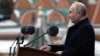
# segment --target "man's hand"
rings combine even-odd
[[[57,51],[56,53],[61,55],[63,51]]]
[[[50,51],[51,49],[51,47],[49,46],[42,46],[38,49],[45,51]]]

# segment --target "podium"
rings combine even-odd
[[[19,47],[18,51],[17,56],[62,56],[60,55],[52,52],[48,52],[40,50],[34,48],[26,47]]]

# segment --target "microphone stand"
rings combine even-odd
[[[25,47],[31,43],[37,40],[43,36],[49,32],[47,32],[39,36],[35,39],[24,45],[24,47]]]
[[[20,47],[20,44],[23,44],[24,40],[24,35],[22,38],[22,42],[19,42],[19,39],[20,33],[19,33],[16,39],[12,44],[10,47],[9,54],[9,56],[11,56],[11,54],[12,48],[14,44],[16,41],[17,40],[18,47]],[[13,50],[14,54],[13,52],[13,56],[15,55],[15,50],[17,45],[16,45]]]
[[[13,56],[15,56],[15,50],[17,45],[16,45],[13,50]]]
[[[14,47],[13,54],[13,56],[15,56],[16,51],[14,50],[16,50],[16,46],[18,45],[18,49],[20,46],[20,44],[23,44],[24,40],[24,36],[23,35],[22,40],[21,42],[19,40],[21,39],[17,38],[17,43],[15,44],[18,44]]]
[[[10,47],[9,54],[9,56],[11,56],[11,53],[12,47],[16,41],[19,37],[20,33],[19,33],[16,39],[12,44]]]
[[[17,38],[17,44],[19,48],[21,43],[22,45],[24,41],[25,36],[24,38],[24,35],[21,40],[23,41],[20,42],[19,40],[21,39]]]

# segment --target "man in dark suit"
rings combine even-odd
[[[65,43],[64,45],[52,45],[44,46],[40,47],[40,50],[48,51],[52,51],[58,53],[56,54],[61,54],[61,56],[94,56],[94,49],[95,43],[94,45],[95,41],[95,35],[94,30],[89,21],[87,15],[87,11],[86,7],[83,3],[79,2],[75,2],[70,6],[69,11],[69,17],[68,15],[69,18],[72,22],[73,23],[75,24],[69,28],[68,33],[66,38]]]

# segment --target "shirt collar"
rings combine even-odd
[[[82,24],[87,22],[88,21],[88,17],[83,17],[79,22],[74,24],[71,28],[76,28],[80,26]]]

